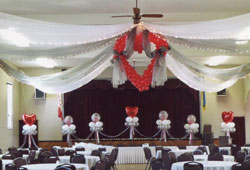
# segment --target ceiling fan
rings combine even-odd
[[[152,18],[162,18],[163,16],[163,14],[144,14],[140,15],[140,8],[138,8],[138,1],[136,0],[136,6],[137,7],[133,8],[133,11],[134,15],[124,15],[116,16],[112,16],[113,18],[120,17],[132,17],[134,21],[134,24],[136,24],[140,23],[140,19],[143,17]]]

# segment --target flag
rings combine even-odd
[[[64,116],[63,101],[63,96],[64,95],[60,94],[58,96],[58,117],[63,121]]]
[[[206,109],[206,95],[204,91],[202,93],[202,99],[203,103],[202,106],[204,112]]]

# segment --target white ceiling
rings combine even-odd
[[[0,12],[31,18],[55,22],[77,24],[108,24],[132,22],[131,18],[111,18],[112,15],[128,14],[132,14],[132,9],[135,5],[135,0],[0,0]],[[141,13],[163,13],[165,18],[157,19],[144,19],[147,21],[155,22],[195,21],[219,19],[238,15],[250,12],[250,0],[208,0],[210,1],[201,0],[139,0],[139,6],[141,9]],[[179,48],[183,53],[202,63],[206,64],[206,63],[210,56],[219,55],[215,53],[204,52],[187,49]],[[231,56],[223,65],[236,65],[250,62],[250,56]],[[70,67],[78,64],[83,59],[71,59],[66,62],[63,60],[57,60],[57,67]],[[38,67],[38,65],[34,62],[17,61],[14,63],[21,67]],[[140,60],[142,64],[145,63],[146,58],[138,55],[135,56],[136,60]]]

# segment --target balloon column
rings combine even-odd
[[[168,119],[168,114],[165,110],[161,110],[163,111],[160,111],[159,115],[159,119],[156,121],[157,127],[157,128],[161,130],[161,139],[164,139],[165,143],[166,141],[166,134],[167,130],[171,128],[170,123],[171,125],[171,121],[166,119]]]
[[[230,140],[230,133],[234,133],[236,131],[235,127],[235,123],[233,122],[232,122],[234,118],[234,115],[232,111],[227,112],[223,111],[225,112],[222,112],[222,116],[223,122],[221,124],[221,131],[224,132],[225,132],[226,136],[228,136]]]
[[[136,107],[131,107],[127,106],[125,109],[126,113],[129,116],[124,120],[126,120],[125,125],[125,126],[130,127],[130,139],[134,139],[133,138],[135,134],[135,127],[139,126],[139,122],[138,124],[139,118],[137,117],[136,116],[138,112],[138,107],[134,106]]]
[[[66,116],[64,119],[64,123],[65,123],[62,127],[62,133],[63,135],[67,135],[67,142],[70,146],[70,137],[71,135],[76,133],[76,127],[73,123],[73,118],[70,116]]]
[[[36,116],[35,114],[31,114],[29,115],[25,113],[22,117],[25,124],[23,127],[22,134],[26,136],[23,144],[21,147],[21,148],[25,145],[27,137],[28,135],[28,145],[29,149],[31,146],[32,141],[33,143],[37,148],[37,146],[33,138],[34,137],[32,136],[37,134],[37,126],[33,124],[36,122]]]
[[[91,117],[92,122],[89,123],[90,130],[93,134],[94,131],[95,134],[97,143],[100,143],[99,136],[99,131],[100,133],[103,129],[103,122],[100,121],[101,118],[99,113],[93,113]]]
[[[184,125],[184,127],[186,130],[186,131],[189,135],[189,145],[192,145],[192,141],[194,136],[194,134],[199,132],[199,125],[200,124],[196,123],[196,117],[194,115],[190,115],[187,117],[187,121],[188,123]]]

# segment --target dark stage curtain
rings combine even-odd
[[[137,129],[143,134],[150,137],[158,131],[156,124],[156,120],[158,119],[158,113],[162,110],[166,110],[169,115],[169,120],[171,120],[171,126],[170,133],[175,137],[183,137],[185,134],[184,125],[187,121],[186,120],[188,115],[193,114],[196,116],[198,124],[200,121],[199,96],[199,92],[192,89],[177,79],[169,79],[165,84],[165,86],[157,88],[150,88],[150,90],[141,93],[131,85],[128,81],[117,89],[113,89],[111,82],[107,80],[95,80],[76,90],[65,94],[65,115],[71,115],[74,119],[74,123],[77,127],[76,131],[79,138],[86,138],[90,133],[89,127],[88,125],[91,120],[91,116],[95,111],[101,115],[101,120],[104,124],[104,133],[110,135],[116,135],[126,128],[124,124],[127,116],[125,112],[125,106],[138,106],[139,108],[138,116],[140,125]],[[130,136],[128,132],[121,136],[126,138]],[[137,133],[135,137],[140,137]]]
[[[233,123],[234,121],[235,125],[236,131],[237,132],[233,133],[230,134],[232,138],[233,142],[233,144],[236,144],[242,146],[245,144],[245,117],[234,117]]]

